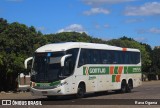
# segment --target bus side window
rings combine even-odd
[[[100,56],[101,58],[100,54],[100,50],[94,49],[92,55],[93,53],[93,59],[92,57],[93,61],[92,64],[101,64],[101,60]]]
[[[135,57],[134,60],[135,58],[135,62],[136,64],[140,63],[140,53],[138,52],[135,53]]]
[[[94,64],[94,58],[93,60],[94,56],[94,49],[90,49],[89,54],[90,52],[90,64]]]
[[[114,64],[115,54],[114,56],[114,51],[110,50],[109,49],[108,54],[109,64]]]
[[[83,53],[83,49],[82,48],[80,54],[79,58],[78,67],[81,67],[84,63]]]
[[[92,64],[92,56],[93,50],[91,49],[87,49],[86,53],[87,53],[86,57],[87,61],[87,64]]]
[[[101,58],[103,62],[101,63],[105,64],[109,64],[110,62],[110,57],[109,59],[110,55],[109,57],[109,51],[107,50],[103,50],[101,54],[103,56]]]
[[[106,50],[101,50],[101,63],[104,64],[108,64],[108,55]]]
[[[69,54],[72,54],[71,59],[72,64],[73,66],[72,65],[73,69],[74,70],[76,62],[79,49],[77,48],[72,48],[74,49],[70,49],[66,51],[68,55]]]
[[[118,55],[118,51],[114,51],[114,57],[113,61],[114,59],[113,64],[118,64],[118,59],[119,61]]]
[[[87,49],[81,49],[79,60],[78,65],[78,67],[80,67],[86,64],[88,64],[89,60],[88,62],[89,58],[88,60],[88,56],[87,51],[88,53]]]
[[[124,52],[120,51],[119,52],[119,64],[123,64],[123,54],[122,53]]]
[[[127,52],[123,52],[123,64],[127,64],[128,58]]]
[[[135,52],[130,52],[130,58],[131,64],[136,64],[135,59]]]
[[[97,57],[96,52],[96,50],[93,50],[93,59],[92,57],[93,61],[93,64],[96,64],[97,60],[96,55]]]
[[[101,55],[100,57],[101,52],[100,54],[101,50],[96,50],[96,54],[97,62],[95,63],[100,64],[102,64]]]
[[[122,54],[122,64],[127,64],[127,63],[126,60],[127,62],[126,56],[126,52],[123,51]]]
[[[65,62],[65,76],[68,76],[72,74],[74,69],[74,65],[72,59],[72,57],[70,57],[66,59]]]

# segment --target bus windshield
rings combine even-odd
[[[59,76],[62,72],[63,69],[62,69],[60,61],[63,55],[64,57],[65,53],[66,52],[47,52],[43,53],[35,53],[34,56],[33,67],[31,73],[31,81],[38,82],[51,82],[59,80]]]

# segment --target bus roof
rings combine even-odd
[[[105,44],[92,43],[78,42],[65,42],[63,43],[58,43],[48,44],[41,47],[36,50],[36,52],[52,52],[61,51],[65,51],[69,49],[76,48],[81,48],[96,49],[108,50],[112,50],[127,51],[140,52],[140,50],[131,48],[125,48],[114,46],[109,45]]]

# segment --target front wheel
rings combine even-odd
[[[78,87],[78,89],[76,97],[79,98],[83,98],[85,94],[85,88],[84,84],[80,84]]]

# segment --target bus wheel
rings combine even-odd
[[[121,86],[121,93],[125,93],[127,88],[126,81],[122,81]]]
[[[80,83],[78,87],[78,89],[76,97],[79,98],[83,98],[85,94],[85,85],[82,83]]]
[[[132,80],[129,80],[129,81],[127,85],[127,93],[130,93],[132,88],[133,88]]]

